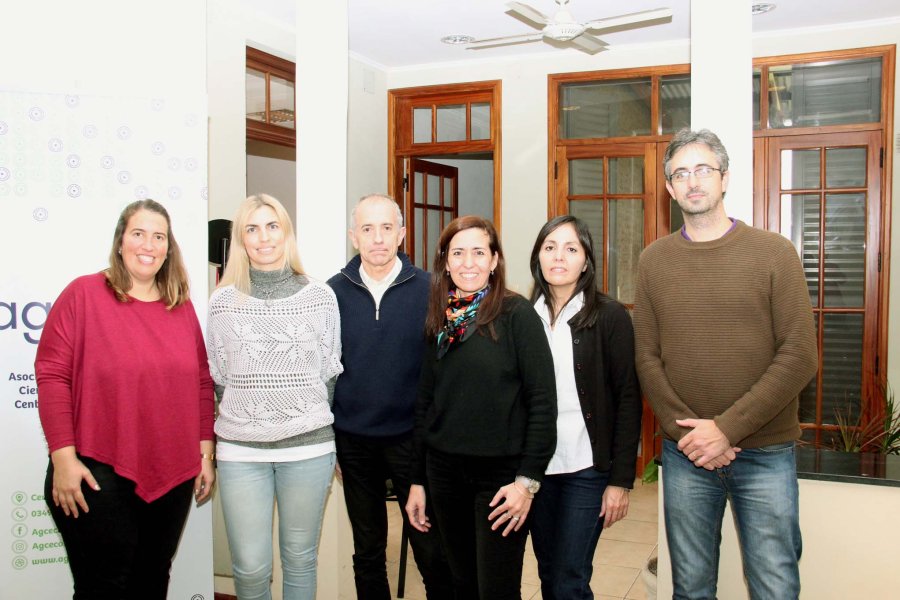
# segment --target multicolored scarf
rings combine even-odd
[[[478,307],[481,301],[490,290],[490,285],[471,295],[457,297],[456,290],[451,290],[448,296],[446,312],[446,319],[443,329],[437,334],[437,358],[441,359],[448,351],[454,342],[464,342],[477,328],[475,323]]]

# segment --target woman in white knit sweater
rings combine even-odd
[[[232,556],[235,587],[239,600],[271,599],[273,504],[277,499],[279,515],[279,540],[283,574],[283,599],[288,600],[315,599],[317,547],[326,497],[334,471],[335,449],[330,406],[335,378],[342,372],[339,313],[335,296],[328,286],[306,278],[301,268],[291,221],[283,206],[272,196],[258,195],[245,199],[234,218],[229,258],[223,278],[210,299],[207,335],[210,365],[220,401],[216,426],[219,483],[226,527]]]

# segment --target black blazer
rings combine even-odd
[[[572,342],[575,382],[593,453],[594,469],[610,472],[610,485],[632,489],[634,481],[638,446],[641,430],[642,405],[641,394],[635,369],[634,334],[630,316],[623,305],[613,300],[607,300],[601,304],[597,322],[593,327],[581,329],[572,328]]]

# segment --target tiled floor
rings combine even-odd
[[[591,584],[596,600],[645,600],[645,590],[641,575],[641,570],[646,561],[657,552],[657,484],[645,485],[637,481],[631,494],[628,517],[602,533],[594,558],[594,574]],[[389,515],[390,531],[387,554],[389,579],[392,591],[396,594],[399,565],[399,531],[401,515],[395,504],[389,502]],[[541,595],[536,561],[529,541],[525,558],[522,582],[522,600],[541,600]],[[405,600],[426,600],[425,592],[411,552],[408,552]]]

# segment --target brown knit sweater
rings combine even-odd
[[[648,246],[640,257],[633,322],[636,342],[636,365],[642,387],[667,437],[676,441],[690,430],[676,425],[675,418],[712,418],[733,445],[747,449],[798,439],[798,395],[817,370],[817,345],[809,295],[798,255],[789,240],[777,234],[756,229],[739,222],[733,231],[714,241],[692,243],[676,232]]]

